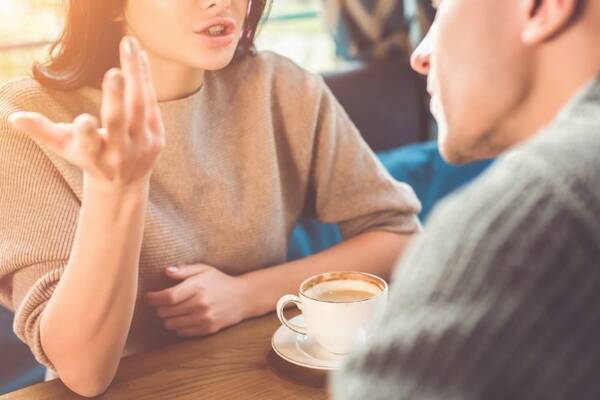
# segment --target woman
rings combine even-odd
[[[321,79],[272,54],[253,54],[252,38],[265,4],[255,0],[119,0],[91,2],[71,1],[64,31],[50,64],[33,68],[35,80],[25,79],[7,84],[0,93],[0,300],[15,311],[15,331],[43,364],[54,370],[67,386],[86,397],[99,394],[111,383],[121,357],[157,346],[173,338],[209,335],[243,320],[271,312],[279,296],[294,291],[307,276],[330,270],[362,270],[386,276],[411,234],[419,229],[419,204],[410,187],[394,182],[379,164]],[[300,216],[316,216],[322,221],[338,223],[347,241],[334,248],[299,261],[285,263],[288,236]]]

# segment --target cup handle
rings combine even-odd
[[[302,326],[297,325],[292,323],[285,317],[284,313],[284,309],[289,303],[294,303],[298,309],[302,310],[301,303],[299,297],[294,295],[285,295],[277,301],[277,315],[282,324],[292,331],[302,335],[307,335],[307,328]]]

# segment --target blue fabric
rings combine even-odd
[[[409,184],[415,191],[423,206],[420,218],[424,222],[436,203],[443,198],[475,178],[490,165],[493,161],[484,161],[460,166],[450,165],[441,158],[435,141],[406,146],[377,154],[383,164],[395,179]],[[341,241],[341,233],[335,224],[322,224],[312,219],[303,219],[297,225],[292,233],[289,245],[288,259],[293,260],[307,256],[331,247]]]

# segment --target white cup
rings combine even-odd
[[[314,276],[306,280],[300,285],[299,296],[291,295],[285,295],[277,302],[277,314],[282,324],[292,331],[302,335],[307,335],[313,338],[326,350],[335,354],[346,354],[355,349],[364,345],[372,335],[374,324],[386,309],[388,293],[388,286],[385,280],[371,274],[359,272],[333,272]],[[302,312],[306,326],[299,326],[288,321],[284,314],[284,307],[293,302]],[[339,290],[369,292],[370,297],[331,300],[331,293]]]

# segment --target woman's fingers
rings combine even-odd
[[[175,280],[183,280],[199,274],[205,272],[209,271],[214,269],[214,267],[202,264],[192,264],[194,265],[171,266],[165,269],[165,273],[168,278]]]
[[[207,309],[206,305],[202,304],[201,300],[197,294],[182,302],[178,304],[171,306],[162,306],[156,308],[156,313],[158,317],[163,318],[169,318],[181,316],[189,314],[193,312]]]
[[[136,39],[132,37],[125,37],[120,47],[121,57],[121,65],[125,78],[125,99],[129,134],[134,138],[144,137],[147,127],[147,105],[146,92],[143,74],[143,68],[141,56],[141,49]]]
[[[23,132],[27,134],[41,142],[57,153],[61,153],[68,142],[72,137],[72,126],[68,124],[57,124],[51,121],[41,114],[33,112],[15,112],[9,116],[9,122],[13,128]]]
[[[161,114],[155,89],[152,78],[152,74],[148,54],[144,51],[142,51],[141,56],[142,63],[143,79],[146,90],[147,109],[149,126],[154,134],[157,135],[157,139],[163,139],[164,131]]]
[[[146,300],[148,304],[155,307],[170,306],[180,303],[188,299],[197,293],[198,290],[196,284],[192,280],[188,279],[172,287],[159,291],[146,293]]]
[[[190,314],[169,318],[164,320],[164,325],[166,329],[171,330],[179,330],[183,329],[203,327],[207,325],[210,325],[211,321],[200,312],[196,312]]]
[[[103,85],[102,112],[102,122],[103,126],[106,130],[109,144],[123,143],[127,133],[127,127],[125,109],[125,84],[123,74],[119,69],[115,68],[108,71],[105,75]]]
[[[86,114],[83,114],[76,118],[73,125],[74,129],[75,141],[78,148],[84,154],[89,157],[95,158],[100,150],[102,145],[101,137],[98,132],[98,125],[96,119],[90,115]]]
[[[201,329],[203,334],[206,334],[215,332],[217,327],[216,322],[204,312],[196,312],[194,313],[172,318],[165,319],[164,323],[166,329],[173,331],[180,331],[186,329]]]

